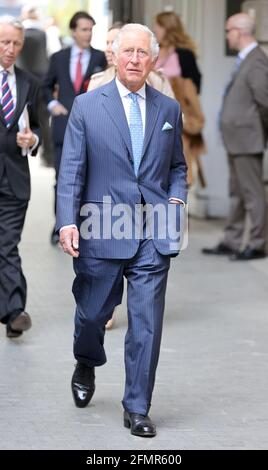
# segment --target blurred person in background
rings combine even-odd
[[[190,36],[186,32],[179,15],[172,11],[158,13],[155,18],[154,31],[160,46],[159,56],[156,65],[155,69],[161,69],[165,75],[169,78],[176,76],[181,76],[184,78],[189,78],[192,80],[196,87],[197,92],[199,93],[201,88],[201,75],[196,61],[197,53],[196,45]]]
[[[57,25],[56,19],[53,17],[47,17],[45,21],[45,27],[47,43],[47,53],[49,57],[54,53],[55,53],[62,49],[62,45],[60,29]]]
[[[107,63],[103,52],[91,47],[92,32],[95,21],[87,12],[79,11],[72,16],[69,25],[74,42],[72,46],[64,49],[52,55],[50,59],[49,68],[43,83],[43,89],[46,102],[49,110],[52,116],[52,132],[55,152],[56,187],[61,158],[64,135],[70,111],[75,97],[87,91],[88,85],[91,75],[106,68]],[[51,235],[51,242],[54,246],[59,240],[59,236],[53,228]],[[55,100],[55,89],[57,93],[57,97]]]
[[[1,101],[0,110],[0,144],[1,148],[0,169],[0,321],[6,325],[6,333],[8,338],[15,338],[20,336],[31,327],[31,319],[29,314],[25,312],[27,289],[26,280],[23,273],[18,249],[30,196],[30,175],[27,155],[36,155],[40,136],[37,110],[40,105],[40,90],[37,82],[31,75],[15,66],[16,60],[23,47],[24,33],[22,24],[14,18],[9,16],[0,16],[0,77],[1,81],[0,96]]]
[[[230,212],[222,239],[214,248],[203,248],[202,253],[209,255],[227,255],[232,260],[244,261],[266,257],[265,247],[266,243],[267,215],[266,196],[263,181],[263,161],[264,151],[267,143],[268,125],[268,58],[258,44],[255,38],[255,23],[247,13],[240,13],[230,17],[226,24],[226,36],[230,48],[238,52],[233,73],[225,89],[220,117],[220,126],[224,144],[228,153],[230,178],[229,182],[230,200]],[[251,224],[247,244],[243,247],[247,214],[249,214]]]
[[[196,61],[197,51],[194,41],[186,32],[179,15],[172,11],[158,13],[155,18],[154,29],[160,48],[159,56],[154,69],[161,71],[169,80],[176,98],[180,102],[183,114],[183,138],[184,152],[188,167],[188,184],[191,185],[197,177],[202,187],[206,185],[200,159],[200,156],[205,153],[206,149],[202,133],[205,121],[198,94],[201,88],[201,75]]]
[[[16,62],[20,68],[34,75],[39,82],[41,84],[48,69],[47,36],[42,24],[38,10],[34,5],[25,5],[21,11],[21,18],[25,33],[23,48]],[[50,116],[44,99],[43,99],[38,110],[42,138],[41,157],[45,164],[45,165],[53,167],[54,153],[50,124],[49,122]]]

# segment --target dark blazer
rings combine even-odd
[[[197,88],[197,92],[200,93],[201,87],[201,82],[202,76],[198,67],[195,56],[191,50],[182,48],[177,48],[176,51],[179,57],[179,61],[181,68],[182,77],[185,78],[190,78],[196,86]]]
[[[242,62],[237,72],[233,77],[226,90],[221,111],[221,119],[220,124],[224,143],[229,154],[233,155],[246,154],[255,154],[262,153],[266,147],[268,127],[268,59],[266,55],[260,47],[256,47],[250,52]]]
[[[39,125],[38,121],[37,112],[40,103],[41,97],[40,89],[38,83],[34,77],[16,67],[15,68],[17,93],[17,100],[15,114],[11,126],[7,129],[1,107],[0,108],[0,183],[5,168],[9,183],[14,193],[18,199],[27,200],[30,198],[30,175],[28,161],[28,157],[22,157],[21,148],[17,146],[16,139],[16,135],[19,130],[18,125],[18,121],[23,111],[26,104],[28,110],[31,130],[40,137]],[[34,150],[33,155],[37,154],[37,149]]]
[[[58,94],[57,99],[70,113],[73,102],[76,95],[70,75],[69,70],[71,52],[71,48],[66,48],[52,55],[50,59],[49,68],[43,84],[43,89],[45,100],[47,104],[54,99],[53,94],[56,84],[58,87]],[[79,94],[86,92],[89,81],[90,76],[105,69],[107,65],[105,54],[101,51],[90,47],[91,58],[85,75],[81,87]],[[65,130],[69,115],[65,116],[60,116],[52,117],[52,123],[53,139],[56,144],[62,144],[63,142]]]

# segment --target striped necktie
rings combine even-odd
[[[9,127],[13,118],[15,109],[14,107],[14,103],[10,88],[8,82],[8,73],[5,69],[3,72],[2,84],[1,86],[2,96],[1,101],[2,109],[7,127]]]
[[[141,159],[143,146],[143,126],[141,112],[140,107],[138,101],[138,95],[135,93],[129,93],[129,97],[131,98],[130,112],[129,119],[129,126],[131,138],[133,155],[134,163],[134,171],[136,176],[137,176]]]

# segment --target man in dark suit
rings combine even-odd
[[[31,327],[31,317],[25,312],[26,298],[26,281],[22,271],[18,249],[30,195],[30,177],[27,154],[35,155],[39,142],[39,133],[37,111],[40,100],[39,88],[36,80],[25,72],[14,66],[15,61],[23,46],[24,34],[22,24],[12,17],[5,16],[0,18],[0,70],[1,84],[0,95],[1,99],[0,114],[0,247],[0,321],[6,325],[7,336],[11,338],[20,336],[23,332]]]
[[[240,13],[230,17],[226,24],[226,30],[227,38],[230,48],[238,51],[235,68],[231,79],[226,88],[220,118],[220,124],[224,143],[228,153],[230,174],[230,213],[221,242],[213,248],[206,248],[202,250],[204,254],[221,255],[229,255],[231,260],[245,261],[255,259],[260,259],[266,256],[265,248],[267,235],[267,212],[266,197],[263,182],[263,172],[262,168],[264,151],[267,143],[268,119],[268,58],[258,45],[254,36],[255,22],[245,13]],[[246,217],[249,213],[251,226],[246,248],[242,246],[244,237]]]
[[[56,181],[57,181],[61,158],[64,135],[69,115],[75,96],[80,94],[86,92],[91,75],[106,68],[107,63],[105,55],[102,51],[95,49],[90,46],[93,27],[95,23],[94,19],[86,12],[80,11],[73,15],[70,21],[69,25],[74,41],[73,46],[65,49],[56,53],[51,56],[49,68],[43,86],[45,98],[52,116],[52,131],[55,148],[55,159]],[[54,245],[58,240],[58,235],[53,231],[51,241]],[[57,91],[57,97],[55,100],[55,88]]]
[[[111,82],[76,99],[67,125],[58,188],[57,227],[60,231],[60,240],[64,251],[74,257],[74,266],[76,277],[73,287],[76,305],[74,352],[77,364],[72,380],[72,390],[76,407],[86,407],[95,391],[95,366],[100,366],[107,361],[103,345],[106,322],[111,318],[114,307],[121,302],[124,275],[128,283],[128,328],[125,344],[125,357],[126,379],[123,403],[124,411],[124,424],[135,436],[152,437],[156,434],[155,424],[148,417],[160,347],[167,278],[171,257],[179,254],[180,222],[187,195],[186,184],[186,166],[182,150],[181,137],[182,127],[179,103],[145,84],[147,77],[154,65],[159,49],[155,37],[149,29],[142,25],[128,24],[121,29],[113,45],[117,75]],[[148,216],[149,224],[144,216],[143,209]],[[152,214],[153,210],[160,213]]]

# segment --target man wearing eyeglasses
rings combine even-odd
[[[12,17],[2,16],[0,20],[0,77],[1,81],[0,96],[1,100],[0,111],[0,321],[6,325],[6,333],[9,338],[16,338],[31,327],[31,319],[29,314],[25,312],[27,288],[26,281],[22,270],[18,247],[20,240],[30,196],[30,177],[28,161],[28,155],[35,155],[39,142],[39,126],[37,112],[40,101],[39,87],[34,78],[14,65],[17,58],[23,46],[24,38],[24,32],[22,24]]]
[[[85,407],[90,401],[95,390],[95,367],[103,365],[106,361],[104,346],[105,325],[111,316],[115,306],[121,303],[123,288],[123,276],[128,280],[128,327],[125,343],[125,364],[126,378],[123,402],[125,427],[130,428],[132,434],[142,437],[152,437],[156,435],[155,425],[148,417],[160,347],[167,278],[171,257],[179,253],[178,232],[173,244],[169,231],[166,237],[146,235],[143,229],[143,218],[134,221],[135,211],[148,202],[152,207],[161,206],[166,212],[172,207],[174,218],[169,222],[179,223],[181,210],[186,202],[186,167],[181,144],[181,116],[179,104],[146,84],[146,80],[155,63],[159,49],[155,36],[148,28],[142,25],[128,24],[121,29],[113,44],[114,58],[117,74],[113,81],[91,92],[76,98],[66,130],[58,187],[57,226],[60,231],[60,241],[64,251],[73,257],[76,276],[73,287],[76,303],[74,353],[77,363],[72,380],[72,392],[76,406]],[[99,215],[102,221],[115,222],[110,233],[106,224],[106,234],[94,235],[86,231],[87,220],[82,217],[93,208],[96,219],[92,220],[93,231]],[[122,228],[128,230],[123,237],[116,223],[122,211],[126,213]]]
[[[233,261],[244,261],[263,258],[267,255],[265,251],[266,239],[266,199],[262,172],[263,156],[267,141],[268,121],[268,59],[256,41],[254,34],[255,27],[254,22],[247,14],[242,13],[231,16],[227,21],[226,26],[227,40],[230,48],[238,52],[234,72],[225,90],[221,114],[220,125],[224,143],[228,153],[230,174],[230,214],[224,230],[224,236],[218,245],[213,248],[206,248],[202,250],[204,254],[227,255]],[[249,213],[251,223],[249,236],[245,248],[243,245],[246,217]]]

